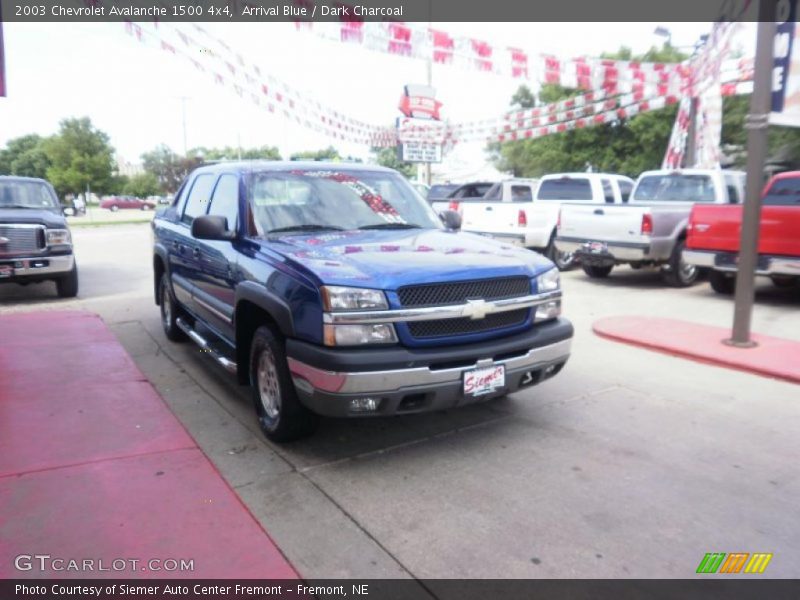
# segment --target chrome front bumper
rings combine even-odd
[[[732,261],[733,253],[723,252],[691,250],[683,250],[683,258],[685,262],[697,266],[727,272],[737,272],[737,264]],[[756,271],[756,275],[769,276],[791,276],[800,277],[800,258],[760,255],[758,261],[759,265]],[[723,257],[730,260],[720,264],[718,257]]]
[[[550,345],[528,350],[526,354],[502,360],[479,360],[471,365],[448,369],[439,369],[433,370],[428,367],[379,371],[349,372],[332,372],[316,368],[289,357],[288,364],[295,385],[298,389],[310,392],[315,390],[337,394],[377,394],[394,392],[411,387],[428,387],[461,382],[464,372],[495,365],[505,365],[507,375],[516,372],[533,370],[553,364],[565,362],[570,355],[571,338]]]
[[[11,265],[14,270],[14,274],[11,279],[13,280],[22,277],[45,277],[67,273],[73,269],[75,262],[74,255],[68,255],[17,258],[4,258],[0,255],[0,265]]]

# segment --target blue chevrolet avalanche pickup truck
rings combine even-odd
[[[172,204],[153,219],[155,301],[160,307],[163,330],[170,340],[191,339],[244,384],[250,384],[259,424],[268,439],[286,442],[312,433],[318,415],[341,417],[408,414],[449,408],[498,397],[540,382],[559,373],[569,357],[573,327],[561,314],[561,294],[558,269],[538,254],[457,230],[457,213],[438,216],[401,175],[389,169],[354,164],[282,162],[238,162],[200,167],[187,178]]]

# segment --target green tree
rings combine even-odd
[[[0,150],[0,174],[45,178],[50,163],[44,149],[44,138],[34,133],[14,139],[9,140],[5,149]]]
[[[256,148],[235,148],[227,146],[223,148],[209,148],[201,147],[195,148],[189,151],[189,156],[197,156],[207,161],[220,160],[254,160],[258,159],[263,160],[281,160],[281,156],[277,147],[271,146],[264,146]]]
[[[89,187],[91,191],[101,194],[111,192],[114,186],[114,175],[115,165],[113,157],[114,150],[107,134],[93,127],[89,117],[64,119],[61,123],[59,133],[43,142],[44,151],[50,163],[46,171],[47,178],[52,184],[60,196],[82,193]]]
[[[157,178],[154,174],[145,172],[140,174],[134,175],[129,178],[122,187],[122,193],[141,198],[146,198],[160,193],[161,189]]]
[[[158,183],[161,193],[175,193],[188,174],[195,168],[203,163],[203,158],[196,156],[184,157],[175,153],[167,146],[162,144],[151,151],[141,155],[144,171],[154,175]]]
[[[294,161],[299,160],[326,161],[338,161],[342,159],[338,151],[332,146],[327,147],[329,148],[315,151],[304,151],[295,153],[290,156],[290,160]]]
[[[393,169],[398,171],[408,178],[412,178],[416,172],[416,164],[400,160],[396,147],[387,147],[377,148],[372,148],[372,150],[375,160],[379,165]]]

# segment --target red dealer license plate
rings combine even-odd
[[[504,365],[498,365],[490,367],[477,369],[464,372],[464,392],[465,396],[479,396],[491,393],[505,385],[505,369]]]

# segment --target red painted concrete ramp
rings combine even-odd
[[[259,579],[266,578],[297,578],[297,574],[181,425],[98,316],[83,312],[39,312],[0,316],[0,578],[80,577],[174,577]],[[48,568],[18,571],[13,558],[19,555],[47,555],[65,562],[46,562]],[[71,561],[93,560],[93,571],[66,570]],[[192,570],[180,570],[180,560],[192,561]]]
[[[758,347],[745,349],[725,345],[721,341],[730,337],[730,329],[715,327],[673,319],[647,317],[619,316],[600,319],[593,324],[593,330],[602,337],[643,347],[648,349],[720,366],[753,373],[764,376],[800,383],[800,342],[755,334],[751,337],[758,343]]]

